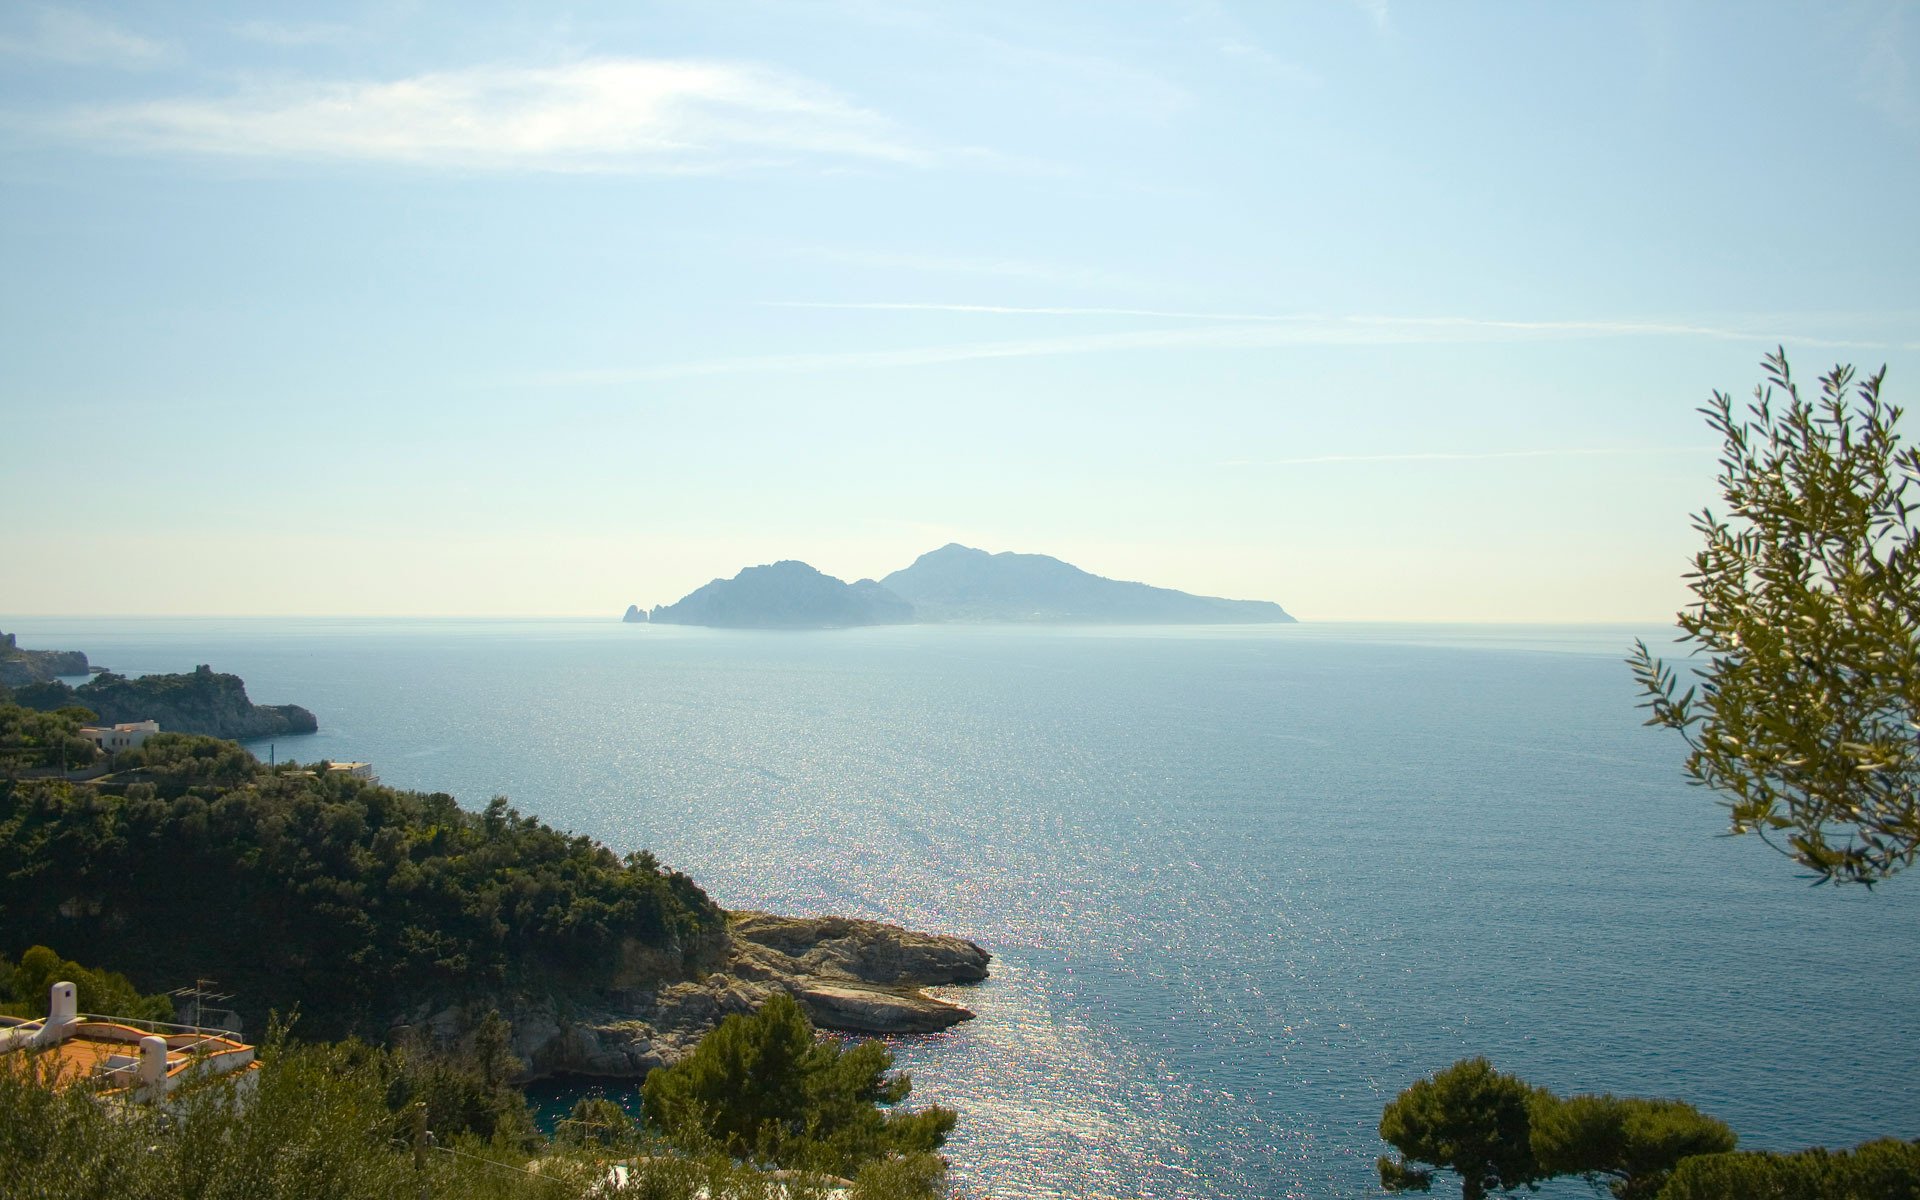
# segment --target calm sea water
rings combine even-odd
[[[1623,628],[1321,626],[1129,630],[905,627],[820,634],[756,634],[576,621],[20,620],[23,645],[78,649],[128,674],[211,665],[244,676],[255,699],[312,707],[323,732],[276,743],[281,757],[371,760],[391,785],[452,792],[472,806],[504,793],[526,812],[690,871],[726,906],[873,916],[974,937],[997,955],[991,981],[951,992],[980,1016],[948,1034],[896,1043],[918,1099],[957,1107],[962,1119],[949,1150],[962,1191],[971,1196],[1332,1197],[1372,1195],[1380,1107],[1411,1080],[1470,1053],[1555,1089],[1680,1096],[1731,1122],[1748,1146],[1781,1148],[1920,1134],[1919,880],[1899,879],[1875,892],[1807,887],[1790,864],[1751,839],[1726,839],[1710,795],[1681,784],[1677,740],[1639,726]]]

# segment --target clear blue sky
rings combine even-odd
[[[0,613],[601,613],[661,602],[750,563],[797,556],[844,578],[882,574],[947,541],[1054,554],[1104,574],[1282,603],[1306,619],[1646,619],[1682,604],[1689,512],[1711,499],[1715,449],[1694,409],[1714,387],[1745,394],[1764,351],[1783,341],[1808,381],[1836,360],[1889,365],[1892,396],[1920,403],[1920,9],[1909,3],[1121,3],[700,3],[0,6]]]

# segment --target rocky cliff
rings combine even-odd
[[[0,633],[0,685],[12,687],[52,681],[62,676],[83,676],[89,674],[89,664],[86,654],[78,651],[30,650],[18,648],[15,634]]]
[[[193,733],[244,741],[290,734],[315,732],[318,723],[311,712],[297,705],[256,705],[249,700],[243,681],[236,675],[215,672],[203,664],[192,673],[151,675],[132,678],[106,673],[75,689],[57,681],[21,689],[15,696],[19,703],[45,711],[75,704],[91,709],[106,724],[154,719],[167,732]]]
[[[633,988],[609,1003],[575,1008],[554,997],[511,999],[501,1007],[514,1029],[514,1048],[527,1065],[528,1079],[561,1074],[638,1079],[656,1067],[680,1061],[725,1015],[754,1011],[777,991],[787,991],[802,1003],[817,1027],[848,1033],[882,1035],[935,1032],[974,1016],[963,1006],[924,994],[920,988],[984,980],[991,955],[973,942],[958,937],[914,932],[892,924],[839,917],[796,918],[741,911],[730,916],[726,949],[716,970],[700,978]],[[411,1019],[444,1040],[456,1037],[467,1014],[453,1007],[415,1012]]]

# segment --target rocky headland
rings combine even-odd
[[[514,1050],[526,1064],[529,1080],[560,1074],[637,1080],[652,1069],[679,1061],[728,1014],[753,1012],[780,990],[795,996],[818,1028],[878,1036],[937,1032],[974,1016],[968,1008],[924,993],[923,988],[980,981],[987,976],[990,953],[958,936],[921,933],[883,922],[839,917],[788,917],[745,911],[731,913],[717,968],[703,976],[633,988],[577,1009],[556,997],[510,999],[499,1007],[514,1029]],[[429,1005],[411,1016],[439,1041],[457,1040],[470,1015],[465,1005],[435,1010]]]
[[[15,634],[0,632],[0,686],[14,687],[53,681],[62,676],[83,676],[89,674],[90,666],[86,655],[81,651],[29,650],[18,647]]]
[[[198,734],[243,741],[317,731],[317,720],[312,712],[297,705],[262,705],[251,703],[242,680],[237,675],[215,672],[203,664],[190,673],[148,675],[132,678],[105,672],[75,689],[57,680],[32,684],[15,690],[15,702],[46,712],[71,705],[91,709],[104,724],[156,720],[163,731]]]

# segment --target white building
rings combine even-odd
[[[81,735],[90,739],[103,751],[114,753],[141,745],[146,739],[162,731],[155,720],[145,720],[137,722],[116,724],[112,726],[83,726],[79,731]]]
[[[0,1018],[0,1055],[14,1051],[53,1055],[53,1086],[86,1088],[102,1098],[148,1103],[163,1102],[181,1086],[198,1079],[238,1072],[237,1085],[247,1094],[257,1084],[255,1048],[217,1031],[152,1022],[131,1023],[125,1019],[78,1013],[76,984],[63,981],[51,985],[49,1017],[38,1021]]]

